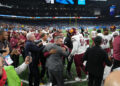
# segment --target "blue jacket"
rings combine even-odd
[[[41,53],[44,47],[43,45],[39,46],[39,47],[33,42],[28,40],[27,42],[26,40],[25,51],[25,56],[28,56],[29,54],[29,52],[31,52],[32,60],[32,64],[34,64],[38,65],[40,57],[39,53]]]

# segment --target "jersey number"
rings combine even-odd
[[[105,46],[108,42],[108,40],[107,39],[103,39],[103,43]]]
[[[80,39],[81,46],[83,46],[85,43],[84,39]]]

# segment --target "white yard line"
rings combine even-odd
[[[74,81],[76,80],[72,81],[67,81],[63,83],[65,84],[70,84],[74,83],[88,81],[86,79],[82,79],[82,81]],[[28,84],[30,83],[26,80],[21,80],[23,83]],[[49,86],[47,85],[38,85],[41,86]]]

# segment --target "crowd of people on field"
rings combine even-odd
[[[88,86],[100,86],[105,83],[105,86],[110,86],[108,85],[109,81],[109,76],[108,75],[112,72],[116,70],[120,70],[120,33],[116,28],[116,26],[111,26],[108,28],[106,27],[98,29],[94,28],[90,31],[89,32],[89,28],[83,28],[79,29],[73,27],[65,30],[61,29],[57,29],[53,27],[51,28],[47,26],[46,27],[42,27],[18,25],[6,24],[4,23],[0,25],[0,86],[22,86],[22,83],[18,75],[18,74],[22,73],[28,66],[28,76],[29,86],[39,86],[39,84],[45,84],[44,81],[45,75],[47,76],[50,86],[54,86],[55,85],[60,86],[64,86],[64,79],[63,72],[65,71],[66,74],[68,79],[75,78],[75,81],[81,81],[88,80]],[[73,60],[75,65],[76,69],[77,76],[75,77],[72,76],[72,66]],[[19,59],[23,57],[25,62],[19,66]],[[82,78],[82,70],[85,74],[85,79]],[[66,63],[67,65],[66,70],[64,69],[65,65]],[[92,39],[92,43],[91,45],[91,41]],[[114,76],[112,79],[114,80]],[[38,69],[41,68],[40,70]]]

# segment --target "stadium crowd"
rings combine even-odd
[[[0,30],[0,54],[1,52],[0,59],[0,86],[22,86],[21,81],[18,75],[28,67],[29,71],[28,74],[29,86],[39,86],[40,83],[44,83],[44,79],[45,75],[47,75],[48,81],[50,84],[50,86],[54,86],[55,85],[60,86],[64,86],[64,81],[63,72],[66,71],[66,75],[70,78],[73,77],[71,71],[71,67],[74,60],[77,76],[75,77],[75,81],[82,81],[82,71],[84,72],[86,76],[84,80],[88,80],[88,86],[101,86],[105,81],[105,86],[111,86],[107,84],[109,81],[108,76],[111,72],[115,71],[120,70],[120,40],[119,31],[116,30],[116,26],[111,26],[110,28],[104,27],[103,29],[99,29],[93,28],[93,29],[90,33],[88,28],[83,29],[83,28],[79,29],[75,28],[66,29],[66,31],[62,29],[58,29],[49,27],[28,26],[7,24],[4,23],[0,25],[1,29]],[[22,65],[19,66],[19,59],[21,55],[25,61]],[[64,70],[65,60],[67,61],[67,66],[66,70]],[[92,38],[92,45],[90,45],[90,41]],[[120,84],[119,85],[115,85],[113,84],[112,86],[119,86]],[[39,70],[39,67],[41,67],[41,70]],[[106,78],[107,76],[107,80],[105,80]],[[111,78],[114,79],[114,77]],[[117,84],[117,79],[116,82]]]

